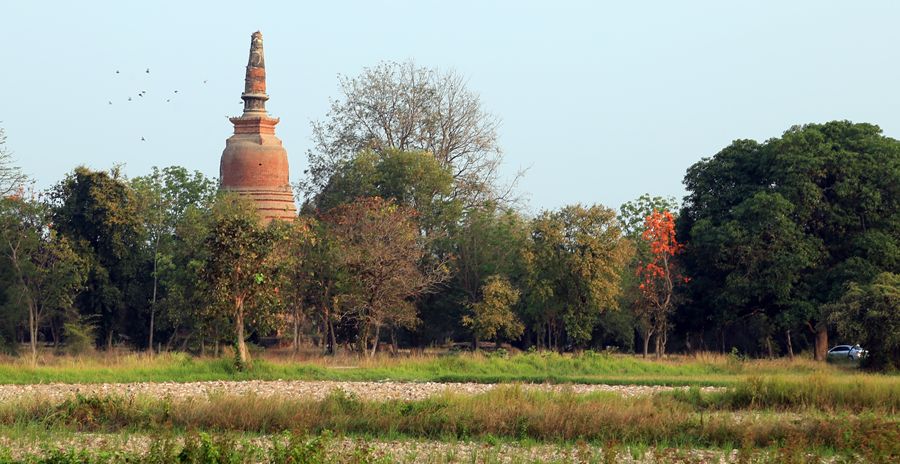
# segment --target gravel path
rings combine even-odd
[[[475,394],[487,392],[502,384],[410,382],[278,381],[210,381],[183,383],[170,382],[152,383],[84,384],[64,384],[0,385],[0,403],[32,396],[39,396],[52,399],[62,399],[79,393],[85,395],[142,395],[173,398],[204,397],[218,394],[274,396],[288,396],[305,399],[322,399],[337,388],[365,400],[416,400],[447,392],[466,394]],[[627,397],[652,394],[672,390],[676,387],[625,385],[599,385],[577,384],[569,385],[525,384],[520,387],[528,390],[551,391],[569,391],[579,394],[598,392],[613,392]],[[724,390],[717,387],[702,387],[702,391],[708,392]]]
[[[651,448],[636,454],[626,449],[615,450],[616,456],[612,457],[598,446],[590,444],[570,445],[539,444],[523,445],[512,443],[492,444],[462,441],[452,442],[404,440],[366,440],[346,438],[340,438],[327,444],[326,449],[331,462],[357,462],[362,455],[379,462],[412,463],[418,464],[433,463],[447,464],[466,463],[520,464],[554,462],[564,463],[597,462],[612,462],[629,464],[690,463],[728,464],[746,462],[773,462],[769,451],[756,450],[743,455],[735,450],[699,449],[661,449]],[[149,450],[154,438],[142,435],[124,435],[86,434],[80,433],[72,436],[62,437],[42,437],[34,440],[0,437],[0,448],[7,448],[14,459],[25,459],[29,457],[45,456],[49,450],[87,450],[89,454],[101,451],[116,451],[130,454],[143,455]],[[271,446],[273,436],[252,438],[239,442],[265,452]],[[835,462],[834,458],[811,461],[826,463]],[[176,438],[177,446],[181,446],[181,440]]]
[[[558,444],[520,444],[512,442],[496,444],[462,441],[446,442],[426,440],[390,440],[354,439],[344,437],[325,443],[329,462],[370,462],[359,459],[364,456],[376,462],[388,462],[406,464],[467,464],[478,463],[505,464],[611,462],[626,464],[659,464],[668,463],[691,464],[736,464],[752,462],[780,462],[780,456],[767,449],[746,450],[654,448],[636,450],[623,447],[613,451],[616,457],[608,456],[608,451],[595,444],[582,443],[574,445]],[[51,450],[82,450],[92,454],[102,451],[114,451],[141,456],[146,455],[156,437],[144,435],[121,435],[78,433],[70,436],[43,436],[30,439],[22,437],[12,438],[0,436],[0,449],[7,449],[13,459],[25,459],[45,456]],[[253,438],[237,439],[240,446],[250,446],[258,450],[257,456],[266,456],[275,439],[285,443],[284,439],[271,436],[258,436]],[[860,458],[806,455],[804,462],[814,462],[823,464],[867,462]],[[177,447],[183,446],[182,438],[176,438],[173,444]]]

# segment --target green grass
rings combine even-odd
[[[893,379],[875,378],[833,378],[820,374],[814,374],[804,378],[788,378],[752,376],[728,388],[723,392],[702,394],[695,388],[667,393],[681,401],[688,402],[701,409],[726,410],[764,409],[783,410],[808,410],[812,409],[836,413],[875,411],[890,415],[900,414],[900,387]]]
[[[588,353],[580,355],[562,355],[554,353],[528,353],[504,358],[473,354],[446,356],[424,356],[409,358],[377,358],[373,360],[354,358],[324,358],[302,361],[286,359],[257,359],[251,371],[236,371],[229,358],[197,358],[182,354],[162,355],[151,358],[140,354],[90,358],[47,357],[42,365],[33,367],[21,360],[8,359],[0,364],[0,384],[67,383],[183,382],[221,380],[258,380],[415,381],[499,383],[503,382],[641,384],[687,386],[693,385],[732,386],[749,375],[801,378],[813,373],[836,377],[900,385],[900,377],[858,373],[855,369],[812,362],[807,360],[743,361],[724,356],[706,356],[658,361],[623,355],[608,355]]]

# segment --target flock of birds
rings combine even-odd
[[[126,101],[129,102],[144,100],[148,94],[147,90],[141,90],[134,94],[128,96]],[[179,90],[174,89],[171,94],[167,94],[164,99],[165,103],[171,103],[174,98],[179,94]],[[143,74],[151,74],[150,68],[146,68]],[[148,140],[142,135],[140,139],[143,143]],[[120,70],[115,70],[115,75],[120,75],[122,74]],[[108,105],[114,105],[114,100],[108,100]],[[203,85],[207,84],[208,80],[202,80]],[[243,104],[242,100],[241,104]]]

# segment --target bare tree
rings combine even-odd
[[[6,135],[4,129],[0,126],[0,197],[4,197],[12,195],[21,190],[27,179],[18,167],[13,164],[12,153],[7,150],[6,145]]]
[[[460,199],[468,207],[486,202],[510,199],[512,185],[501,185],[498,171],[502,161],[502,154],[497,141],[499,119],[484,110],[478,95],[467,89],[465,80],[453,71],[442,72],[418,66],[412,61],[403,63],[385,62],[373,68],[365,68],[358,77],[339,76],[342,97],[333,101],[325,120],[312,123],[314,148],[309,154],[310,167],[306,178],[300,185],[309,200],[321,192],[340,165],[363,149],[382,150],[392,148],[406,151],[421,150],[431,152],[438,161],[452,171],[454,178],[454,198]]]

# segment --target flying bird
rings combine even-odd
[[[148,67],[145,72],[148,74],[150,73],[150,69]]]
[[[141,141],[145,141],[145,139],[142,135],[141,140]]]
[[[109,101],[108,104],[111,105],[112,105],[112,101]]]
[[[203,84],[206,84],[207,82],[207,80],[203,80]]]
[[[121,72],[118,70],[116,70],[115,73],[118,74]]]
[[[174,93],[177,94],[178,92],[178,90],[174,90]]]
[[[132,101],[132,98],[130,97],[128,97],[128,101]]]

